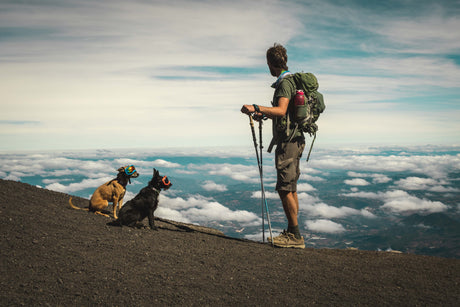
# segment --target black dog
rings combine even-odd
[[[122,206],[118,215],[118,219],[112,222],[107,225],[120,226],[124,225],[134,227],[138,226],[138,222],[142,221],[146,217],[148,217],[149,225],[152,230],[157,230],[157,228],[154,224],[154,212],[157,208],[158,204],[158,200],[161,189],[166,190],[170,188],[172,184],[166,176],[161,176],[157,170],[153,168],[153,176],[148,185],[141,190],[135,197]]]

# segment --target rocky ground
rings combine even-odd
[[[273,248],[266,244],[227,237],[216,230],[157,219],[158,231],[107,226],[108,218],[84,211],[71,209],[68,204],[69,195],[38,188],[22,183],[0,180],[1,267],[0,272],[0,306],[35,305],[67,306],[74,305],[154,306],[179,305],[211,306],[240,305],[246,306],[371,305],[399,305],[410,306],[421,305],[458,306],[460,299],[460,260],[383,252],[307,248],[303,250]],[[86,207],[88,200],[73,196],[73,203],[80,207]]]

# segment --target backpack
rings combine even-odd
[[[293,99],[294,107],[294,117],[292,120],[295,124],[295,128],[307,133],[311,135],[315,134],[318,129],[316,122],[321,114],[325,109],[323,95],[317,91],[319,86],[317,79],[312,73],[305,73],[295,73],[293,76],[296,87],[296,94]],[[296,133],[292,133],[293,136]]]
[[[301,135],[301,132],[307,133],[311,136],[314,136],[307,159],[308,162],[318,128],[316,122],[321,114],[325,109],[324,99],[322,94],[318,91],[319,85],[316,77],[311,73],[306,73],[300,72],[285,77],[288,78],[293,78],[296,88],[296,94],[293,99],[293,105],[287,115],[280,119],[276,125],[276,130],[290,141],[296,136]],[[269,147],[268,151],[270,153],[276,141],[274,137]]]

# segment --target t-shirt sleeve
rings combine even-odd
[[[276,106],[278,101],[279,97],[284,97],[289,99],[290,100],[295,95],[295,91],[296,89],[294,83],[290,78],[283,80],[275,91],[274,96],[274,101]]]

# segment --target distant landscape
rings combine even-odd
[[[308,164],[303,157],[301,164],[302,175],[299,181],[300,219],[301,234],[305,237],[307,247],[391,251],[460,259],[460,147],[450,146],[386,147],[346,149],[316,147]],[[159,208],[156,213],[160,217],[188,223],[193,223],[216,228],[231,237],[262,241],[262,230],[260,185],[255,154],[249,149],[213,148],[205,150],[184,149],[180,150],[108,150],[52,152],[4,152],[0,154],[0,178],[24,182],[47,189],[71,194],[88,199],[97,186],[115,177],[117,168],[123,165],[134,164],[140,174],[127,188],[126,201],[133,197],[150,179],[154,167],[172,180],[173,187],[161,195]],[[276,235],[286,227],[284,214],[274,187],[276,176],[273,165],[273,156],[264,153],[264,178],[272,229]],[[269,236],[267,221],[265,217],[265,237]]]

